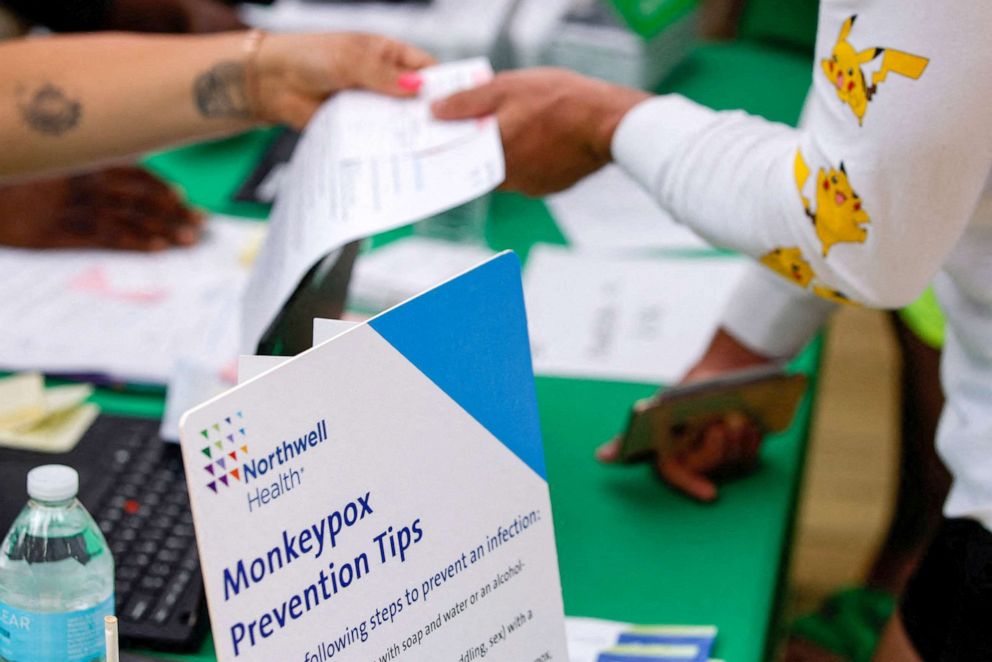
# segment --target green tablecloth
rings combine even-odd
[[[661,485],[648,468],[610,468],[598,466],[592,458],[593,449],[620,429],[632,400],[651,394],[655,386],[541,378],[537,381],[566,611],[569,615],[590,616],[644,623],[714,624],[720,627],[716,655],[732,662],[754,661],[766,658],[790,537],[813,401],[808,395],[791,431],[767,440],[759,472],[724,488],[718,504],[706,506],[690,502]],[[778,121],[795,123],[811,67],[806,59],[754,44],[702,47],[664,86],[718,108],[744,107]],[[264,217],[265,207],[229,202],[230,193],[245,176],[270,138],[269,132],[258,132],[223,141],[186,148],[150,158],[148,167],[182,184],[192,201],[219,212]],[[564,242],[542,203],[515,195],[497,194],[494,198],[486,237],[493,249],[513,248],[524,257],[533,242]],[[96,398],[109,410],[153,416],[161,412],[161,397],[102,392]],[[818,339],[797,360],[798,367],[815,379],[822,346]],[[210,641],[199,654],[175,659],[213,660]]]

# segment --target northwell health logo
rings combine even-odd
[[[255,453],[250,457],[244,412],[237,411],[230,416],[200,431],[207,444],[200,450],[209,461],[204,468],[209,475],[206,485],[215,495],[225,488],[241,484],[248,488],[247,505],[249,512],[266,505],[301,485],[303,481],[304,468],[295,462],[300,456],[328,440],[326,419],[319,419],[312,428],[295,437],[283,440],[268,452],[258,453],[257,443],[253,442]]]
[[[247,458],[249,451],[243,411],[238,411],[231,415],[199,432],[208,443],[200,450],[209,461],[203,469],[211,476],[206,486],[216,494],[222,488],[231,486],[243,480],[242,472],[238,463]]]

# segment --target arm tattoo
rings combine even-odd
[[[79,123],[82,113],[82,103],[69,98],[62,89],[50,83],[46,83],[29,95],[26,101],[20,104],[21,117],[27,125],[40,133],[52,136],[60,136],[75,128]]]
[[[250,113],[246,90],[245,69],[243,64],[233,61],[224,61],[217,64],[196,78],[193,85],[193,95],[196,106],[201,115],[208,118],[223,118],[227,117],[250,118]]]

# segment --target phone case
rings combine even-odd
[[[711,380],[696,382],[666,390],[651,398],[637,402],[632,409],[626,430],[621,439],[620,459],[624,462],[639,462],[656,453],[667,454],[679,450],[679,444],[694,437],[694,433],[729,412],[736,411],[743,413],[756,422],[763,435],[783,431],[790,425],[806,388],[807,380],[803,374],[787,374],[782,367],[775,367],[740,371]]]

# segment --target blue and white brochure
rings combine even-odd
[[[516,661],[567,660],[562,602],[551,509],[541,442],[518,258],[507,252],[256,377],[187,413],[181,424],[182,448],[218,660],[301,662],[417,660],[471,662],[485,658]]]

